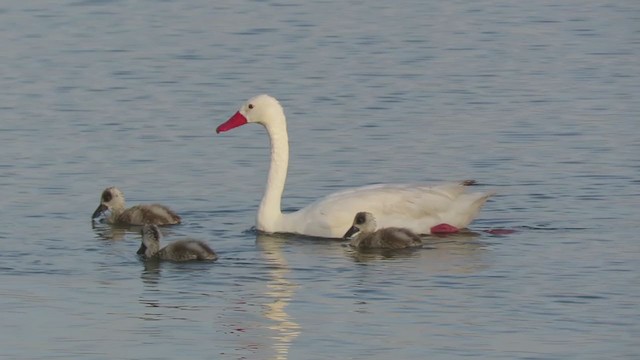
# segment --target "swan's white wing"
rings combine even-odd
[[[357,212],[366,211],[373,213],[376,218],[379,228],[388,227],[407,227],[420,233],[429,233],[429,228],[441,222],[441,215],[450,212],[455,206],[455,202],[464,193],[465,187],[459,184],[447,184],[436,186],[430,186],[411,184],[383,184],[368,186],[337,192],[315,202],[295,213],[285,215],[288,223],[296,226],[292,231],[311,235],[329,237],[341,237],[350,227]]]
[[[325,210],[345,207],[363,208],[357,211],[366,211],[377,210],[373,213],[377,217],[395,213],[399,213],[403,216],[418,217],[440,213],[449,208],[454,199],[464,192],[464,186],[456,184],[449,184],[437,186],[429,186],[413,184],[380,184],[351,189],[335,193],[317,201],[309,206]]]

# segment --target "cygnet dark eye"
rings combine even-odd
[[[365,218],[364,214],[358,214],[358,216],[356,218],[356,224],[360,225],[364,223],[365,222]]]
[[[248,107],[249,109],[253,109],[254,107],[254,105],[253,104],[249,104]]]
[[[108,202],[111,201],[112,197],[113,197],[111,193],[108,191],[104,191],[102,195],[102,198],[104,202]]]

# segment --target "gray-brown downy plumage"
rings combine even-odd
[[[352,227],[345,233],[344,238],[351,239],[350,245],[357,249],[398,249],[421,246],[422,242],[421,238],[410,230],[403,228],[392,227],[376,230],[377,225],[374,216],[368,212],[360,212],[355,215]]]
[[[160,240],[162,237],[160,230],[156,225],[149,224],[144,226],[141,231],[142,239],[141,245],[137,252],[138,255],[142,255],[147,260],[161,260],[178,261],[201,260],[208,260],[210,261],[217,260],[217,254],[205,243],[200,241],[188,239],[180,240],[173,242],[161,249],[160,248]]]
[[[102,193],[99,205],[91,216],[93,220],[109,209],[110,213],[106,220],[109,224],[132,225],[142,225],[147,224],[166,225],[181,224],[181,217],[165,206],[158,204],[147,204],[137,205],[127,209],[125,207],[125,199],[123,193],[115,187],[108,187]]]

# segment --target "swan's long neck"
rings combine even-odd
[[[284,231],[277,227],[283,216],[281,209],[281,199],[283,194],[287,173],[289,157],[289,147],[286,121],[282,113],[283,121],[274,122],[264,125],[267,131],[270,139],[271,149],[271,159],[269,172],[265,192],[260,205],[257,216],[257,226],[258,230],[269,232],[273,232]]]

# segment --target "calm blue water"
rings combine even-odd
[[[640,354],[640,240],[638,236],[640,212],[640,6],[637,1],[436,2],[411,0],[354,2],[220,1],[135,1],[84,0],[4,2],[0,6],[0,145],[0,358],[7,359],[365,359],[632,359]],[[264,91],[280,99],[288,116],[292,158],[283,206],[293,210],[337,189],[380,182],[445,181],[473,178],[480,182],[479,190],[498,190],[466,234],[430,239],[428,247],[411,253],[358,255],[339,242],[259,235],[251,230],[268,169],[268,140],[261,126],[246,126],[216,137],[214,130],[248,98]],[[160,201],[182,214],[185,223],[167,230],[166,241],[188,236],[209,242],[221,257],[215,264],[167,264],[147,268],[135,255],[140,239],[136,231],[100,225],[93,228],[89,219],[103,189],[114,184],[124,191],[130,204]],[[514,235],[495,236],[483,231],[495,228],[514,229]]]

